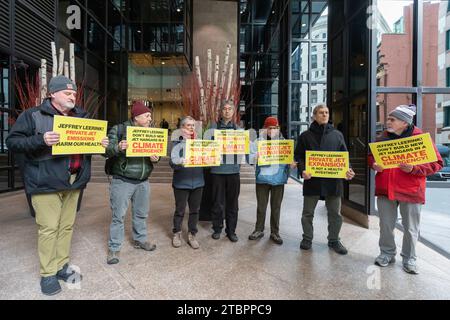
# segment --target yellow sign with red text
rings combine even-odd
[[[195,140],[190,139],[186,140],[185,163],[185,167],[201,167],[220,166],[221,162],[220,144],[216,141],[212,140]]]
[[[101,144],[102,139],[107,136],[107,121],[54,115],[53,131],[60,133],[60,140],[58,144],[52,146],[52,155],[83,154],[103,154],[105,151]]]
[[[306,151],[306,167],[305,171],[311,174],[312,177],[331,178],[346,178],[346,174],[349,169],[349,156],[348,152],[316,151]]]
[[[258,141],[258,165],[287,164],[291,164],[293,161],[294,140],[265,140],[263,141]]]
[[[249,154],[250,150],[249,145],[249,130],[217,130],[217,128],[214,132],[214,139],[220,143],[222,147],[222,154]]]
[[[127,126],[127,137],[128,147],[126,151],[126,156],[129,157],[162,156],[167,156],[168,129],[137,127]]]
[[[397,168],[400,163],[416,165],[434,162],[437,161],[437,156],[429,133],[423,133],[425,134],[416,135],[406,138],[392,140],[380,142],[372,143],[369,144],[376,163],[386,169]]]

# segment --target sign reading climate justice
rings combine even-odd
[[[126,151],[126,157],[161,156],[166,156],[167,152],[168,130],[166,129],[152,128],[141,127],[137,127],[127,126],[127,137],[128,147]]]
[[[312,177],[333,178],[345,178],[346,174],[349,169],[349,156],[348,152],[317,151],[306,151],[306,167],[305,171],[311,174]]]
[[[105,151],[101,144],[102,139],[107,136],[107,121],[100,120],[96,120],[55,115],[54,118],[53,131],[60,133],[60,142],[57,144],[52,146],[52,155],[79,154],[89,154],[104,153]]]
[[[293,162],[293,158],[294,140],[273,140],[265,141],[258,141],[258,165],[286,164],[289,164]]]
[[[195,140],[190,139],[186,140],[185,167],[197,167],[216,166],[220,166],[221,160],[220,144],[216,141],[212,140]]]
[[[417,135],[405,138],[374,143],[369,144],[376,163],[385,169],[398,167],[399,164],[403,163],[415,165],[429,163],[437,161],[436,153],[429,133]]]
[[[249,130],[219,130],[215,129],[214,134],[215,140],[219,142],[222,146],[222,154],[249,154]]]

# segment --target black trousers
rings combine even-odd
[[[199,218],[199,212],[202,196],[203,188],[191,189],[180,189],[174,188],[174,192],[175,200],[176,207],[173,220],[174,225],[173,230],[174,233],[182,231],[181,230],[186,207],[187,203],[189,207],[188,231],[195,235],[198,231],[197,226]]]
[[[226,222],[226,234],[235,234],[238,216],[238,201],[240,190],[240,174],[211,174],[212,186],[212,205],[211,212],[213,228],[214,232],[222,232],[224,217]]]

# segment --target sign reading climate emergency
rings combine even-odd
[[[89,154],[104,153],[105,151],[101,144],[102,139],[107,136],[107,121],[62,116],[54,115],[53,131],[60,133],[60,140],[58,144],[52,146],[52,155],[81,154]]]
[[[166,156],[167,152],[168,130],[166,129],[152,128],[141,127],[137,127],[127,126],[127,137],[128,147],[126,151],[126,157],[162,156]]]
[[[349,156],[348,152],[317,151],[306,151],[306,167],[305,171],[311,174],[312,177],[333,178],[345,178],[348,170],[349,172]]]
[[[266,140],[264,141],[258,141],[258,165],[286,164],[291,164],[293,161],[294,140],[272,140],[268,141]]]
[[[376,163],[385,169],[398,167],[398,165],[402,163],[415,165],[429,163],[437,161],[436,153],[429,133],[417,135],[405,138],[374,143],[369,144]]]
[[[220,166],[221,162],[220,144],[216,141],[212,140],[195,140],[189,139],[186,140],[185,167],[193,167]]]
[[[222,154],[249,154],[249,130],[219,130],[215,129],[214,134],[215,140],[219,142],[222,146]]]

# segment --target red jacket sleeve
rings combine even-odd
[[[372,154],[369,154],[368,157],[368,164],[369,168],[372,168],[374,163],[375,163],[375,162],[374,158]]]
[[[436,162],[419,165],[414,165],[411,174],[415,175],[424,176],[428,176],[433,174],[437,172],[443,168],[443,160],[434,143],[433,142],[433,146],[436,153],[437,157],[438,160]]]

